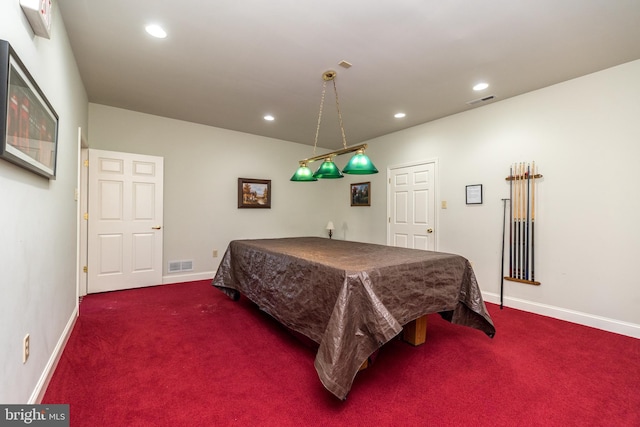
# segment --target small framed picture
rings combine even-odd
[[[370,182],[364,182],[362,183],[355,183],[350,185],[350,194],[351,206],[370,206],[371,198],[370,186]]]
[[[478,184],[474,185],[466,185],[466,204],[482,204],[482,184]]]
[[[238,178],[238,208],[271,208],[271,180],[261,179],[256,179]]]

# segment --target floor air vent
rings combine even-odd
[[[170,261],[168,264],[168,273],[173,273],[185,271],[193,271],[193,261],[191,260],[185,260],[183,261]]]

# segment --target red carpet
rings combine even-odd
[[[288,332],[244,298],[235,303],[204,281],[85,296],[80,306],[80,315],[42,403],[70,403],[71,426],[515,426],[640,426],[640,340],[489,304],[488,308],[498,331],[493,340],[476,330],[446,323],[437,315],[430,316],[426,344],[415,348],[395,339],[381,349],[371,367],[359,373],[346,401],[341,402],[323,388],[313,367],[314,349]]]

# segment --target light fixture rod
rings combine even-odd
[[[367,148],[367,144],[361,144],[359,145],[345,148],[328,153],[309,158],[299,161],[300,164],[307,164],[318,160],[322,160],[344,154],[358,151],[359,150],[364,150]]]

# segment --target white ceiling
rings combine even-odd
[[[90,102],[306,144],[314,143],[324,70],[337,70],[336,82],[348,145],[476,107],[466,102],[494,94],[497,101],[640,58],[640,1],[636,0],[276,0],[57,0]],[[334,149],[342,146],[332,86],[328,86],[318,146]],[[169,34],[165,40],[154,39],[143,31],[147,23],[160,23]],[[491,84],[484,92],[474,92],[471,87],[481,80]],[[349,70],[337,65],[342,59],[354,64]],[[397,120],[392,115],[401,110],[408,116]],[[277,119],[269,123],[262,118],[269,113]]]

